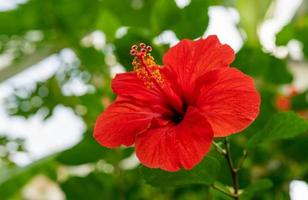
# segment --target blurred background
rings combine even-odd
[[[140,172],[140,167],[132,148],[122,148],[111,150],[99,146],[91,136],[96,117],[115,99],[110,87],[111,78],[117,73],[132,69],[129,51],[132,44],[143,42],[153,46],[153,54],[157,63],[161,63],[162,56],[169,48],[183,38],[195,39],[213,34],[217,34],[221,42],[229,44],[237,53],[237,58],[232,65],[253,77],[262,96],[261,112],[259,118],[243,133],[230,138],[235,160],[241,156],[241,152],[250,137],[265,126],[266,122],[275,114],[292,110],[307,121],[308,115],[308,0],[140,0],[0,0],[0,200],[14,199],[41,200],[88,199],[92,200],[113,199],[197,199],[229,199],[206,186],[197,184],[174,187],[154,187],[144,181]],[[240,188],[248,187],[252,182],[256,185],[244,199],[305,200],[308,195],[308,134],[307,130],[295,137],[279,141],[267,142],[255,149],[247,159],[240,174]],[[230,185],[230,177],[227,170],[222,167],[218,181]]]

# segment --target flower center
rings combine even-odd
[[[150,89],[154,88],[155,86],[159,88],[160,89],[164,86],[164,81],[160,72],[160,66],[159,66],[155,63],[154,58],[148,53],[152,51],[152,47],[151,46],[147,46],[143,43],[139,43],[139,48],[137,45],[133,45],[131,48],[130,54],[134,56],[135,56],[132,63],[134,70],[137,74],[137,77],[143,81],[145,86]]]
[[[183,102],[183,106],[180,111],[174,110],[176,109],[170,109],[174,112],[173,113],[169,119],[175,123],[175,124],[179,124],[183,119],[186,112],[188,108],[188,104],[184,101]]]

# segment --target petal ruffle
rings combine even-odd
[[[94,132],[94,136],[97,141],[102,145],[110,148],[115,147],[122,145],[128,146],[132,145],[135,141],[136,134],[140,133],[146,130],[150,126],[152,119],[156,116],[151,112],[147,108],[139,107],[123,99],[120,100],[118,99],[103,112],[99,117],[96,122]]]
[[[220,137],[227,136],[234,133],[239,132],[250,125],[255,119],[259,113],[260,101],[260,97],[254,85],[253,79],[234,68],[225,68],[209,72],[198,80],[198,84],[202,84],[196,104],[199,109],[209,122],[211,125],[214,133],[214,137]]]
[[[207,72],[211,70],[227,67],[234,60],[235,56],[233,49],[229,46],[225,44],[223,45],[221,44],[216,36],[212,35],[204,39],[200,39],[196,41],[187,40],[183,40],[173,47],[164,55],[163,60],[164,65],[172,76],[177,78],[178,82],[185,94],[191,89],[191,85],[194,81]]]
[[[166,126],[154,129],[151,129],[141,134],[137,135],[136,142],[136,153],[141,163],[150,168],[160,168],[169,171],[176,171],[183,167],[186,169],[192,169],[195,165],[199,163],[209,150],[212,142],[213,134],[211,127],[205,118],[201,115],[197,109],[193,107],[189,107],[182,122],[177,125],[175,124],[170,124]]]

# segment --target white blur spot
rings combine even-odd
[[[211,35],[217,35],[220,41],[223,43],[229,44],[235,51],[237,51],[242,47],[243,43],[242,37],[237,27],[237,25],[239,22],[239,16],[238,12],[234,9],[232,8],[228,8],[221,6],[210,6],[209,9],[208,13],[210,18],[208,27],[204,35],[205,37]]]
[[[308,184],[306,182],[298,180],[293,180],[290,184],[290,196],[291,200],[307,200],[308,194]]]
[[[110,68],[110,73],[112,78],[114,78],[116,74],[125,72],[125,69],[122,65],[118,64],[113,66]]]
[[[59,70],[63,61],[68,62],[75,60],[75,55],[70,50],[66,49],[61,52],[60,55],[53,55],[45,59],[39,63],[14,76],[0,84],[0,132],[5,134],[12,138],[20,137],[25,139],[25,146],[29,153],[18,153],[13,155],[12,158],[16,163],[23,166],[43,157],[68,148],[80,141],[81,136],[85,129],[85,126],[80,117],[76,116],[71,109],[61,106],[56,107],[53,114],[49,119],[45,121],[42,119],[42,115],[37,114],[27,119],[20,117],[15,117],[9,116],[5,111],[4,104],[4,99],[10,95],[11,95],[15,88],[25,88],[25,90],[33,88],[37,82],[46,80]],[[41,103],[34,99],[32,103]],[[27,105],[25,105],[26,110]]]
[[[175,0],[176,3],[179,8],[183,8],[189,5],[191,1],[192,0]]]
[[[121,161],[119,166],[123,169],[126,170],[128,170],[136,168],[140,163],[140,162],[137,157],[135,153],[134,152],[131,156]]]
[[[0,125],[0,132],[8,133],[10,137],[15,138],[17,137],[25,139],[25,147],[29,153],[29,155],[21,154],[17,153],[12,156],[12,160],[18,164],[23,166],[48,155],[55,153],[68,148],[79,142],[85,129],[85,125],[83,124],[81,119],[75,115],[71,109],[61,106],[57,106],[54,111],[54,113],[48,120],[44,121],[40,115],[35,115],[26,120],[26,119],[19,117],[5,117],[5,114],[0,109],[0,121],[2,122]]]
[[[286,24],[290,22],[290,21],[301,4],[303,0],[279,0],[275,1],[272,13],[271,18],[270,18],[266,20],[260,25],[258,33],[259,33],[260,41],[266,51],[273,52],[275,56],[277,52],[275,41],[276,37],[276,35]]]
[[[65,195],[61,189],[60,188],[58,184],[51,180],[47,177],[43,175],[37,175],[22,189],[21,193],[22,197],[20,198],[24,199],[28,199],[37,200],[41,199],[48,200],[63,200],[65,199]]]
[[[2,53],[4,54],[0,54],[0,70],[3,69],[11,64],[14,59],[14,55],[11,53]]]
[[[87,35],[81,39],[81,45],[85,47],[93,47],[97,50],[102,50],[106,43],[106,38],[105,34],[101,31],[97,30]]]
[[[27,69],[22,72],[17,74],[4,82],[4,83],[0,84],[0,97],[1,95],[2,89],[3,87],[16,88],[22,87],[24,86],[28,88],[29,87],[31,88],[37,82],[43,81],[48,79],[50,77],[57,71],[61,64],[61,63],[57,57],[58,56],[52,55],[35,65]]]
[[[127,33],[128,29],[128,27],[123,26],[119,28],[118,28],[115,34],[115,37],[119,39],[120,38],[124,37]]]
[[[93,91],[93,87],[90,85],[86,85],[82,79],[78,77],[74,77],[74,78],[68,81],[64,84],[62,86],[61,90],[63,94],[63,95],[68,96],[77,96],[86,95],[84,94],[91,92],[89,91]]]
[[[291,58],[295,60],[299,60],[298,61],[303,59],[304,58],[303,49],[303,44],[297,40],[293,39],[289,41],[287,45],[288,50]]]
[[[153,39],[153,42],[158,45],[166,44],[170,44],[168,45],[172,46],[179,42],[179,40],[174,32],[170,30],[165,30],[167,31],[164,31],[159,35]]]
[[[294,76],[293,82],[292,85],[299,91],[304,91],[308,89],[308,81],[307,77],[308,71],[307,65],[305,63],[297,62],[292,62],[288,64],[290,65],[289,69]]]
[[[38,42],[42,40],[43,40],[44,36],[42,32],[43,31],[34,30],[30,30],[32,31],[28,31],[25,35],[25,39],[30,41],[33,42]]]
[[[66,63],[72,63],[77,61],[75,60],[79,60],[78,59],[74,51],[68,48],[64,48],[66,49],[61,50],[58,55],[60,56],[61,60],[62,61]]]
[[[0,11],[5,11],[15,9],[18,5],[19,4],[25,3],[28,0],[0,0]]]

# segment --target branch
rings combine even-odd
[[[234,198],[234,195],[230,193],[227,192],[218,186],[214,184],[213,184],[210,186],[214,189],[215,189],[220,192],[232,198]]]
[[[230,171],[232,179],[232,181],[234,192],[234,200],[239,200],[239,192],[238,175],[238,169],[235,169],[233,164],[231,156],[230,145],[226,137],[224,143],[225,144],[226,154],[223,156],[226,158]]]
[[[40,49],[37,50],[32,54],[24,56],[21,60],[15,63],[0,70],[0,83],[6,80],[24,70],[43,60],[47,57],[57,52],[62,49],[62,48],[45,45],[45,46]]]
[[[244,162],[247,157],[247,151],[244,151],[244,154],[237,167],[236,169],[233,163],[230,149],[230,145],[228,140],[229,139],[225,138],[224,143],[225,148],[220,147],[220,145],[214,142],[213,141],[213,145],[218,152],[226,159],[231,175],[232,179],[232,184],[233,190],[232,194],[227,194],[236,200],[239,200],[239,189],[238,176],[238,172],[242,166]],[[222,192],[225,194],[227,193],[220,188],[218,188],[214,185],[212,185],[213,188]]]

